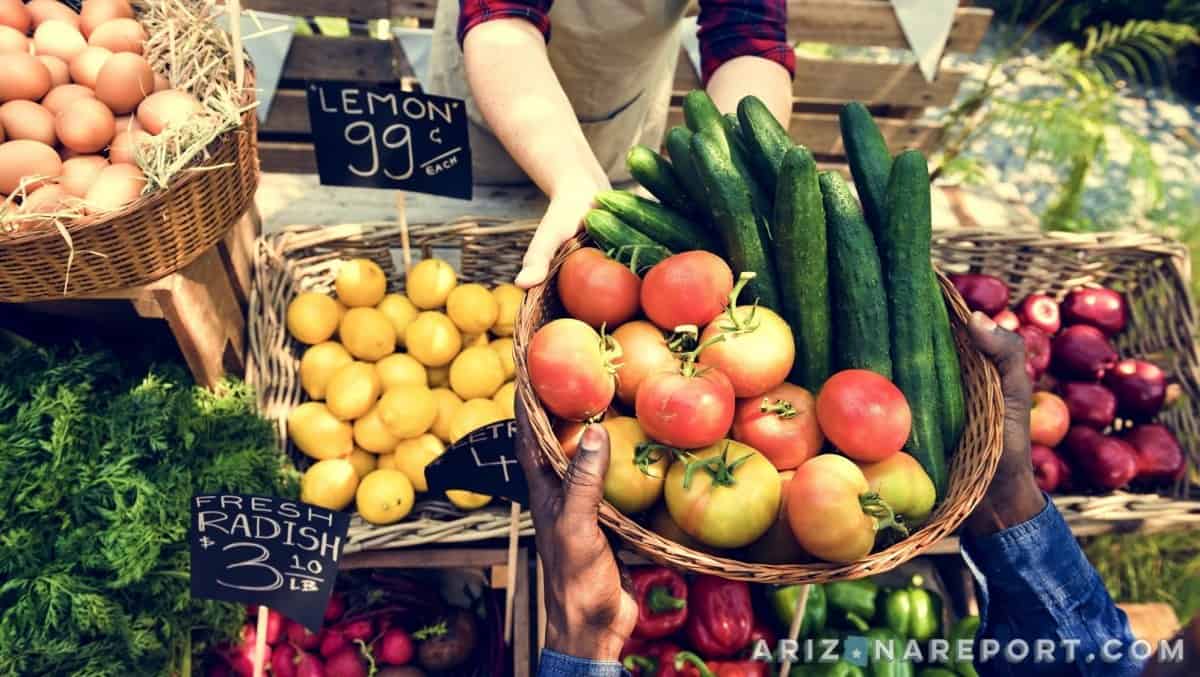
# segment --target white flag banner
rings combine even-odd
[[[916,56],[919,67],[926,80],[931,82],[936,78],[940,61],[945,49],[958,5],[958,0],[891,0],[900,25],[912,50]]]
[[[392,32],[398,41],[410,66],[423,87],[427,87],[430,80],[430,76],[432,40],[432,29],[422,28],[393,27]]]
[[[698,35],[698,22],[696,17],[686,17],[680,22],[681,44],[687,54],[699,81],[702,71]]]
[[[256,112],[260,124],[265,123],[277,89],[294,34],[296,18],[290,16],[246,10],[241,17],[241,31],[244,47],[254,66],[255,79],[254,86],[257,91],[259,103]],[[218,18],[221,26],[228,30],[228,15],[223,13]]]

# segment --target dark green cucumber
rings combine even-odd
[[[674,169],[668,160],[644,145],[634,145],[627,154],[626,163],[631,175],[663,204],[687,216],[693,216],[699,212],[695,204],[683,187]]]
[[[933,317],[930,281],[931,213],[929,179],[925,157],[919,151],[904,151],[894,161],[887,191],[886,218],[878,243],[888,300],[894,381],[904,394],[911,410],[912,428],[905,450],[918,460],[932,481],[939,499],[945,495],[948,477],[942,433],[939,382],[934,358]]]
[[[860,103],[855,102],[845,105],[839,116],[842,136],[847,158],[867,222],[877,237],[886,222],[886,204],[888,183],[893,161],[881,132],[867,108]]]
[[[761,100],[751,94],[743,98],[738,105],[737,117],[740,122],[740,130],[750,153],[751,159],[758,176],[767,191],[777,195],[776,184],[784,156],[793,146],[787,132]]]
[[[584,218],[584,225],[588,234],[599,248],[603,249],[612,258],[630,266],[636,272],[651,267],[672,254],[671,250],[628,225],[610,212],[600,209],[591,209]]]
[[[697,249],[703,249],[715,252],[720,251],[716,242],[702,227],[674,211],[660,204],[625,191],[609,190],[598,193],[595,199],[599,204],[629,225],[655,241],[676,252]]]
[[[947,309],[941,287],[931,267],[930,271],[931,305],[933,309],[933,344],[936,373],[939,385],[940,416],[944,449],[948,458],[956,451],[965,425],[965,403],[962,385],[961,368]]]
[[[683,188],[691,200],[701,211],[705,211],[705,191],[692,155],[691,146],[692,132],[685,127],[675,126],[667,132],[665,145],[677,176]]]
[[[836,369],[868,369],[891,379],[892,373],[887,302],[882,280],[880,261],[874,238],[850,189],[839,173],[826,171],[819,174],[819,181],[826,218],[829,255],[829,289],[834,341],[834,363]]]
[[[715,136],[721,146],[723,153],[728,154],[728,142],[723,133],[727,127],[723,117],[708,94],[702,90],[692,90],[686,95],[682,106],[687,127],[695,134],[707,131]]]
[[[783,315],[792,328],[796,347],[796,356],[792,376],[794,382],[816,394],[832,372],[831,313],[828,288],[826,221],[815,161],[810,151],[803,147],[793,147],[784,154],[779,170],[772,227],[775,237],[773,252],[780,286]]]
[[[724,131],[728,145],[730,159],[741,176],[750,192],[752,203],[764,241],[767,242],[773,239],[770,228],[770,221],[773,209],[771,196],[758,180],[750,158],[751,154],[739,129],[740,125],[736,117],[727,114],[724,118]]]
[[[748,284],[749,293],[743,298],[756,299],[762,305],[776,311],[781,309],[773,262],[768,255],[752,202],[749,188],[716,137],[722,134],[705,133],[695,134],[692,141],[693,154],[706,189],[706,199],[725,246],[726,255],[736,274],[753,271],[757,276]]]

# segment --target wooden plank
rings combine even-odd
[[[261,170],[265,172],[296,173],[316,173],[317,169],[314,146],[310,143],[269,141],[259,140],[259,151]]]
[[[296,90],[288,89],[277,91],[271,106],[267,120],[259,127],[259,133],[296,134],[311,134],[311,128],[305,90]]]
[[[792,41],[868,46],[882,46],[907,49],[909,46],[890,3],[871,0],[788,0],[788,38]],[[946,51],[972,53],[977,49],[987,31],[993,12],[985,8],[961,7],[956,11]]]
[[[410,17],[432,20],[436,7],[436,0],[244,0],[243,7],[254,10],[299,16],[345,17],[359,19],[384,19]]]
[[[461,548],[449,548],[445,549],[401,549],[360,551],[343,556],[339,566],[339,570],[346,570],[370,568],[402,568],[425,569],[456,568],[481,568],[505,564],[507,560],[507,550],[503,548],[493,549]]]
[[[393,66],[393,52],[389,41],[357,36],[340,38],[296,35],[281,74],[284,80],[352,80],[360,82],[384,82],[398,80],[397,73]]]

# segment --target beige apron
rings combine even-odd
[[[657,149],[664,135],[671,91],[680,46],[678,26],[687,6],[687,0],[557,0],[550,11],[551,39],[548,45],[548,57],[598,161],[613,182],[629,180],[624,157],[631,146],[641,143]],[[431,61],[431,80],[427,88],[429,93],[466,99],[474,177],[476,184],[503,184],[528,183],[528,178],[488,128],[470,92],[465,73],[462,53],[456,38],[460,0],[439,0],[435,20]]]

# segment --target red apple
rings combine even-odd
[[[1064,447],[1084,477],[1094,488],[1102,490],[1114,490],[1125,486],[1137,476],[1138,472],[1136,451],[1132,445],[1118,438],[1103,435],[1095,430],[1085,426],[1073,426],[1069,431],[1064,441]]]
[[[1050,336],[1056,334],[1062,326],[1058,304],[1050,297],[1044,294],[1030,294],[1019,304],[1016,314],[1022,324],[1035,326]]]
[[[1155,484],[1163,484],[1172,482],[1182,478],[1186,467],[1186,457],[1175,436],[1165,426],[1158,424],[1143,424],[1135,427],[1123,434],[1122,438],[1134,448],[1137,454],[1138,479]]]
[[[1010,298],[1009,289],[1003,281],[993,276],[980,274],[953,274],[948,276],[971,310],[982,312],[990,317],[995,316],[1008,306]]]
[[[1037,484],[1041,490],[1049,493],[1055,491],[1060,485],[1062,479],[1061,472],[1061,461],[1050,447],[1034,443],[1031,447],[1031,459]]]
[[[1025,344],[1026,370],[1032,382],[1037,382],[1042,375],[1047,369],[1051,361],[1051,341],[1048,335],[1031,325],[1025,325],[1017,328],[1016,333],[1021,336]]]
[[[1120,414],[1130,418],[1145,420],[1153,417],[1161,410],[1166,396],[1166,374],[1158,366],[1146,361],[1134,359],[1127,359],[1119,362],[1105,374],[1104,383],[1112,390],[1116,397]]]
[[[1050,392],[1038,392],[1033,395],[1032,407],[1030,413],[1030,438],[1033,443],[1053,447],[1058,445],[1066,435],[1071,423],[1068,407],[1062,399]]]
[[[1115,395],[1104,385],[1087,382],[1064,382],[1058,385],[1058,391],[1066,403],[1069,410],[1072,424],[1089,426],[1098,430],[1103,430],[1113,423],[1116,413],[1117,401]]]
[[[1017,315],[1010,310],[1005,309],[995,315],[992,319],[1001,327],[1009,331],[1017,331],[1021,323]]]
[[[1061,377],[1079,380],[1099,380],[1107,370],[1117,362],[1118,356],[1110,341],[1099,329],[1089,325],[1074,325],[1066,328],[1055,337],[1052,344],[1052,368]]]
[[[1122,295],[1112,290],[1098,287],[1077,289],[1069,293],[1064,299],[1060,307],[1062,320],[1065,325],[1087,324],[1096,327],[1109,336],[1115,335],[1124,329],[1127,319],[1126,305]]]

